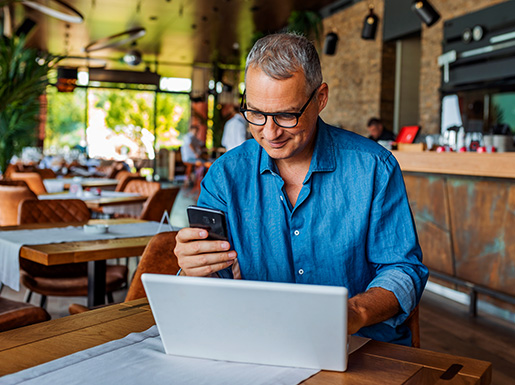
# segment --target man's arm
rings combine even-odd
[[[382,288],[374,287],[368,290],[364,293],[359,294],[349,299],[348,304],[348,334],[353,334],[359,331],[361,328],[382,322],[396,315],[400,310],[399,303],[395,295],[391,292]]]

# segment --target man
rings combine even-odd
[[[247,59],[246,86],[242,110],[255,140],[249,140],[214,163],[204,179],[198,205],[223,210],[226,214],[231,237],[229,241],[206,241],[207,231],[200,229],[185,228],[178,233],[175,251],[183,275],[206,276],[216,272],[223,276],[230,274],[244,279],[346,286],[350,293],[348,331],[379,340],[410,345],[411,334],[403,323],[418,302],[427,279],[427,270],[421,263],[421,255],[400,169],[391,153],[359,135],[327,125],[318,116],[328,101],[328,85],[322,82],[320,63],[315,48],[306,38],[290,34],[278,34],[265,37],[256,42]]]
[[[390,131],[385,129],[383,125],[381,120],[377,118],[371,118],[368,122],[367,126],[369,133],[369,139],[376,141],[395,141],[395,135]]]
[[[236,107],[231,105],[229,114],[231,115],[229,119],[225,124],[222,138],[221,143],[224,148],[228,151],[244,142],[246,139],[247,126],[246,121],[241,114],[238,113]]]
[[[203,148],[203,144],[201,140],[197,138],[198,126],[192,125],[189,129],[183,140],[183,143],[181,147],[181,157],[183,162],[194,163],[199,160],[202,153]]]

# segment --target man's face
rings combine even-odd
[[[271,158],[278,160],[287,159],[293,160],[297,157],[310,156],[312,151],[312,144],[314,139],[318,114],[325,106],[327,102],[328,90],[327,85],[323,83],[299,119],[298,125],[293,128],[283,128],[275,124],[272,117],[268,116],[265,126],[249,125],[251,133],[257,142],[261,145]],[[276,80],[270,77],[257,67],[250,67],[247,72],[246,79],[246,87],[247,109],[270,113],[283,112],[299,112],[308,99],[304,75],[301,71],[297,72],[290,78],[282,80]]]
[[[378,139],[381,135],[383,130],[383,128],[382,124],[378,123],[380,124],[371,124],[368,128],[370,136],[374,139]]]

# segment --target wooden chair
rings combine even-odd
[[[177,232],[165,232],[157,234],[152,238],[146,247],[134,275],[126,297],[124,302],[146,297],[141,278],[142,273],[154,273],[175,275],[179,270],[177,259],[173,251],[175,247]],[[90,309],[85,306],[77,304],[72,304],[69,308],[70,314],[74,314],[81,313]]]
[[[145,201],[140,218],[140,219],[160,222],[164,212],[170,212],[172,208],[176,198],[180,190],[180,187],[174,187],[170,188],[161,189],[155,192]]]
[[[0,226],[10,226],[18,224],[18,208],[21,202],[26,199],[37,199],[37,197],[28,187],[24,181],[6,181],[2,180],[0,183]]]
[[[51,317],[45,309],[27,303],[10,300],[6,298],[0,297],[0,332],[1,332],[33,324],[50,320]]]
[[[407,325],[411,332],[412,336],[412,347],[419,348],[420,348],[420,339],[419,316],[419,306],[421,305],[417,305],[413,311],[410,314],[405,323]]]
[[[57,176],[55,172],[51,169],[45,168],[47,169],[39,169],[39,168],[34,170],[40,175],[42,179],[55,179]]]
[[[133,193],[137,193],[143,196],[149,197],[157,191],[161,189],[161,186],[159,182],[149,182],[145,180],[136,179],[136,180],[132,179],[134,180],[130,180],[122,192]]]
[[[128,171],[121,171],[116,175],[116,179],[118,179],[118,183],[115,189],[116,192],[125,191],[126,186],[132,181],[137,180],[142,181],[146,181],[144,177],[137,173],[132,173]]]
[[[36,195],[40,195],[47,194],[47,191],[44,185],[42,177],[36,172],[13,172],[10,176],[10,180],[22,180],[26,182],[29,187]]]
[[[86,262],[47,266],[22,258],[20,258],[21,276],[21,282],[28,290],[25,302],[29,302],[33,291],[41,295],[41,307],[45,306],[47,296],[88,296],[88,271]],[[59,200],[24,200],[19,207],[18,223],[22,224],[37,223],[86,223],[90,217],[90,213],[86,205],[83,201],[75,199],[67,199]],[[112,292],[126,286],[128,271],[127,266],[119,265],[107,265],[106,272],[106,293],[109,303],[113,302]]]

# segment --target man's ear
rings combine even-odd
[[[327,104],[328,100],[328,93],[329,91],[327,83],[323,83],[320,87],[318,93],[317,99],[318,109],[318,113],[319,113],[324,109]]]

